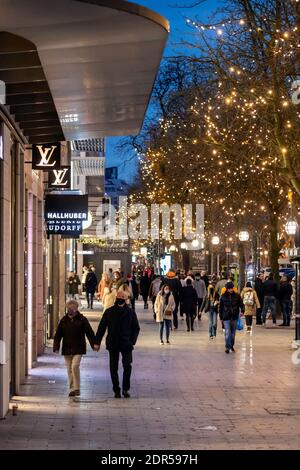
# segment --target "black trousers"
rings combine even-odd
[[[122,391],[130,391],[130,380],[132,368],[132,351],[121,352],[122,358],[123,370],[123,374]],[[119,378],[118,373],[119,359],[120,351],[109,351],[110,359],[110,371],[114,394],[120,392]]]
[[[86,290],[86,298],[88,306],[89,309],[89,307],[93,308],[93,303],[95,291],[93,292],[87,292]]]
[[[194,321],[194,314],[186,314],[186,320],[187,328],[188,330],[192,329],[193,331]]]

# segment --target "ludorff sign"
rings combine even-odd
[[[82,232],[82,223],[88,219],[88,195],[52,195],[50,194],[45,196],[45,212],[44,210],[47,235],[62,235],[66,238],[77,238]]]

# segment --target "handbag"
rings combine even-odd
[[[173,314],[172,310],[171,309],[167,309],[167,307],[164,312],[164,319],[168,320],[172,320]]]

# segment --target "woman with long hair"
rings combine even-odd
[[[167,344],[170,344],[169,337],[172,324],[173,312],[176,306],[175,302],[174,297],[168,285],[163,285],[160,290],[157,296],[155,301],[154,308],[156,316],[156,322],[159,323],[160,344],[163,345],[164,343],[163,338],[164,326],[166,329],[166,340]]]

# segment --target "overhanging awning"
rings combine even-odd
[[[143,121],[168,34],[168,21],[146,8],[120,0],[0,0],[0,78],[7,83],[7,103],[31,143],[55,140],[70,140],[134,134],[138,133]]]

